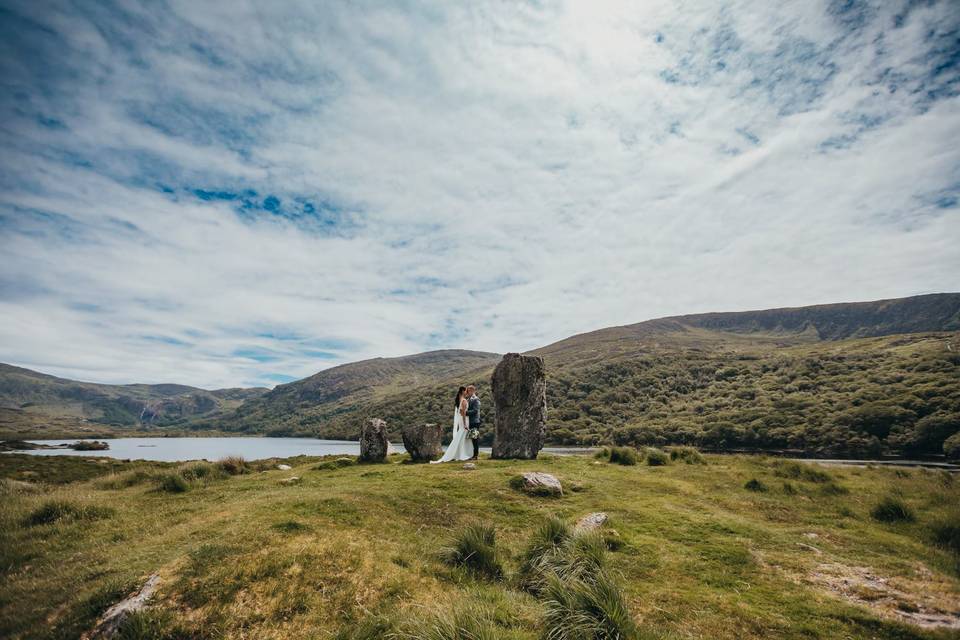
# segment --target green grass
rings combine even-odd
[[[493,526],[480,523],[472,523],[456,533],[449,546],[441,550],[440,555],[444,562],[451,565],[465,568],[477,575],[496,580],[503,577],[503,569],[499,552],[496,546],[496,532]]]
[[[778,477],[779,461],[753,457],[706,455],[707,464],[670,464],[662,467],[605,465],[590,457],[543,457],[535,462],[481,459],[475,471],[465,472],[457,465],[403,465],[397,459],[378,467],[348,466],[314,471],[320,459],[291,460],[292,472],[277,471],[273,463],[247,463],[252,472],[232,475],[194,465],[122,464],[110,472],[63,484],[41,483],[26,491],[4,488],[0,525],[0,638],[79,638],[105,609],[158,572],[163,580],[151,609],[123,637],[144,639],[213,638],[457,638],[460,629],[505,640],[540,640],[552,629],[558,638],[621,629],[626,637],[829,639],[957,639],[960,631],[925,631],[895,620],[895,614],[844,600],[816,579],[819,571],[861,568],[898,586],[909,603],[955,607],[960,591],[952,534],[960,487],[940,474],[914,470],[904,478],[885,468],[830,469],[828,483]],[[511,490],[510,479],[525,471],[544,471],[585,489],[548,500]],[[893,494],[914,511],[916,521],[889,524],[872,519],[871,508]],[[186,493],[157,492],[153,477],[185,468],[195,477]],[[594,510],[607,512],[611,519],[596,536],[572,536],[570,523]],[[469,568],[477,548],[494,557],[501,572]],[[745,491],[742,486],[753,477],[770,488],[765,492]],[[849,492],[826,496],[821,489],[833,481]],[[277,482],[292,474],[303,478],[302,484],[283,488]],[[456,564],[444,562],[444,547],[458,549]],[[58,458],[67,474],[75,467],[68,458]],[[780,489],[785,481],[795,488],[791,495]]]

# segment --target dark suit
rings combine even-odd
[[[480,416],[480,402],[477,396],[475,395],[468,399],[468,405],[466,414],[469,420],[469,426],[471,430],[476,429],[478,430],[482,423]],[[477,459],[479,452],[479,438],[472,438],[473,448],[473,459]]]

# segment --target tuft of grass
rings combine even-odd
[[[217,461],[216,465],[220,470],[229,475],[242,475],[250,472],[251,468],[248,462],[241,456],[227,456]]]
[[[620,589],[606,574],[602,573],[587,579],[563,579],[557,576],[549,577],[543,600],[545,610],[543,639],[548,640],[622,640],[639,637],[638,630]]]
[[[357,465],[357,458],[342,457],[331,460],[327,460],[319,463],[312,468],[315,470],[334,470],[345,467]]]
[[[663,466],[669,464],[670,458],[665,452],[659,449],[650,447],[645,450],[645,458],[647,466]]]
[[[934,523],[931,527],[931,534],[934,544],[950,552],[960,560],[960,512],[952,514],[945,519]]]
[[[178,471],[181,476],[189,482],[201,482],[213,480],[220,478],[224,473],[220,467],[205,461],[191,462],[181,466]]]
[[[700,452],[694,447],[684,446],[670,448],[670,459],[674,461],[679,461],[688,464],[706,464],[706,460]]]
[[[76,521],[90,521],[102,519],[109,517],[115,512],[111,509],[93,505],[84,505],[62,500],[48,500],[28,515],[24,523],[27,526],[36,526],[56,523]]]
[[[830,474],[807,463],[801,463],[794,461],[778,461],[775,465],[774,474],[778,477],[796,480],[820,483],[826,483],[833,479]]]
[[[594,458],[600,460],[609,460],[611,452],[611,447],[602,447],[594,453]]]
[[[518,576],[519,583],[522,588],[533,591],[538,591],[542,586],[543,567],[553,562],[553,558],[561,554],[563,547],[572,536],[572,527],[564,521],[556,517],[550,517],[545,523],[535,530],[521,556],[521,561]]]
[[[473,602],[455,608],[452,613],[445,613],[414,619],[393,637],[406,640],[498,640],[503,637],[500,631],[491,619],[492,615],[483,605]],[[380,637],[392,637],[388,635]]]
[[[183,493],[190,490],[190,483],[179,472],[173,471],[169,471],[164,473],[160,474],[155,477],[156,486],[158,491],[170,493]]]
[[[128,615],[119,626],[116,633],[113,637],[117,640],[193,640],[198,637],[182,628],[171,612],[155,609],[149,609],[134,612]]]
[[[787,495],[796,495],[797,491],[796,487],[789,481],[783,481],[782,486],[783,492]]]
[[[311,530],[309,526],[297,521],[289,520],[272,525],[271,528],[282,533],[298,533]]]
[[[101,489],[117,490],[126,488],[147,482],[154,477],[152,473],[145,469],[135,469],[124,473],[112,474],[96,482],[96,486]]]
[[[639,455],[635,448],[623,446],[625,447],[614,447],[609,450],[608,458],[609,462],[626,466],[633,466],[639,463]]]
[[[503,578],[503,568],[496,545],[496,532],[493,526],[482,523],[474,523],[465,527],[455,535],[450,545],[441,551],[441,560],[449,565],[462,567],[477,575],[496,580]]]
[[[899,522],[914,522],[916,518],[912,509],[900,499],[894,496],[887,496],[871,510],[871,517],[880,522],[890,523]]]
[[[764,492],[768,491],[767,486],[762,482],[756,478],[752,478],[744,484],[744,488],[750,491],[757,492]]]
[[[825,483],[820,487],[820,494],[827,496],[834,496],[845,495],[849,493],[849,489],[833,481]]]

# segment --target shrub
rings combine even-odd
[[[451,545],[441,551],[441,559],[449,565],[463,567],[476,574],[493,579],[500,579],[503,575],[503,571],[496,545],[496,534],[493,526],[481,523],[476,523],[467,526],[455,535]]]
[[[675,447],[670,450],[670,458],[674,461],[681,461],[687,464],[706,464],[706,461],[702,454],[694,447],[682,446],[684,447]]]
[[[622,446],[624,447],[615,447],[611,448],[608,458],[610,463],[614,463],[627,466],[632,466],[637,464],[639,460],[639,456],[636,450],[631,447]]]
[[[871,515],[875,520],[886,523],[901,522],[911,522],[915,521],[915,515],[911,508],[900,499],[892,496],[887,496],[871,510]]]
[[[668,455],[660,449],[652,448],[647,448],[645,454],[646,462],[648,466],[663,466],[668,464],[670,459]]]
[[[766,485],[756,478],[752,478],[745,483],[744,488],[750,491],[759,492],[766,492],[768,489]]]
[[[826,472],[816,468],[810,464],[791,461],[778,461],[775,466],[774,474],[779,477],[797,480],[821,483],[832,481],[832,476]]]
[[[221,459],[216,463],[220,470],[230,475],[240,475],[250,472],[250,466],[246,460],[241,456],[228,456]]]
[[[599,459],[604,459],[609,460],[611,453],[611,448],[607,447],[602,447],[594,454],[594,458]]]
[[[172,493],[183,493],[190,490],[190,484],[179,472],[171,471],[157,475],[155,481],[157,486],[157,490]]]
[[[91,441],[81,440],[74,443],[71,447],[73,450],[80,451],[86,451],[109,450],[109,444],[105,442],[95,440]]]
[[[25,520],[26,526],[33,526],[81,520],[90,521],[106,518],[113,514],[113,510],[105,507],[90,505],[83,505],[61,500],[49,500],[33,511]]]
[[[587,579],[562,579],[556,576],[550,576],[544,595],[545,616],[543,637],[550,640],[618,640],[638,637],[638,631],[620,589],[606,574],[602,573]]]

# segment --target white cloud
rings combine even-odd
[[[501,351],[529,349],[580,331],[672,314],[867,299],[958,289],[960,166],[960,77],[948,34],[960,26],[956,3],[944,0],[910,10],[887,2],[732,3],[448,4],[399,8],[305,3],[174,3],[170,9],[94,7],[60,14],[23,3],[6,30],[0,66],[5,87],[0,226],[5,259],[0,276],[0,360],[97,382],[174,381],[210,387],[264,383],[277,374],[299,377],[340,362],[449,346]],[[292,221],[263,210],[270,194],[288,211],[315,208]],[[197,197],[196,190],[237,194],[235,199]]]

